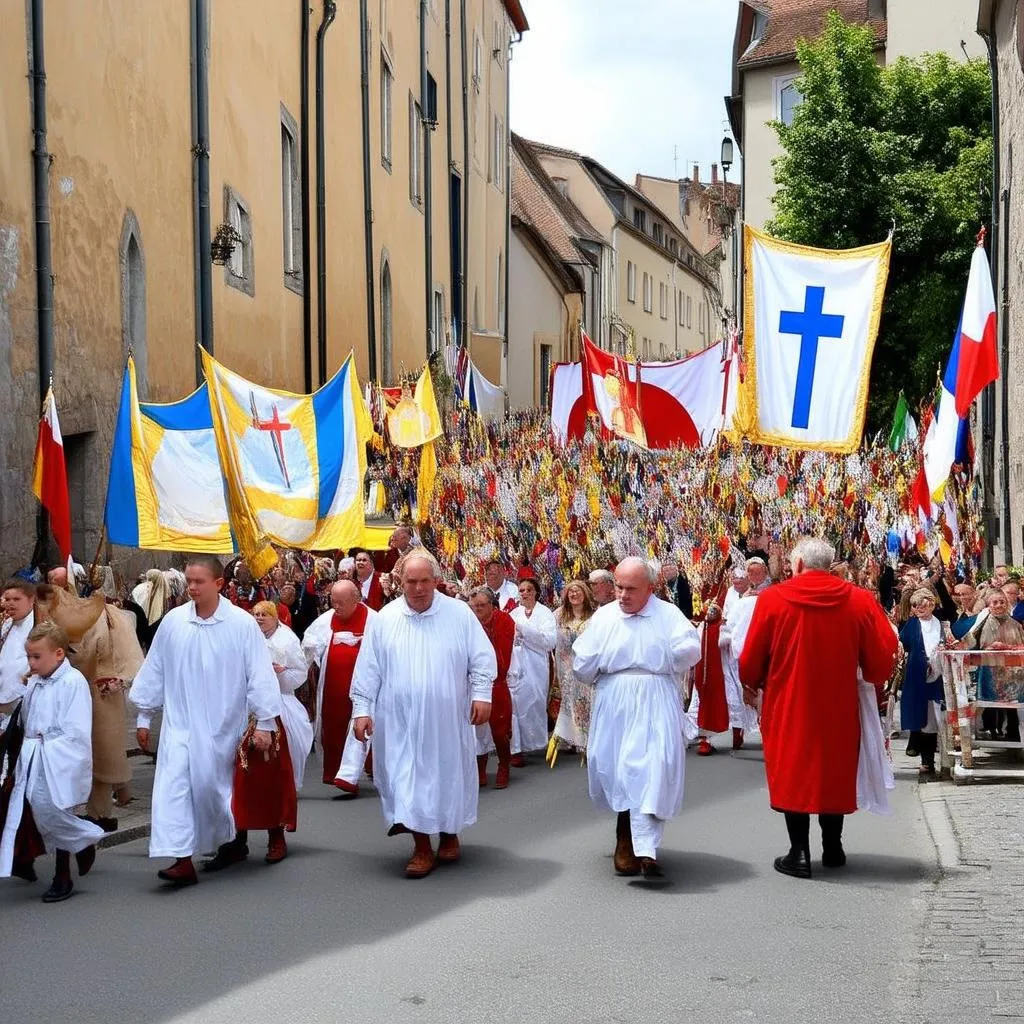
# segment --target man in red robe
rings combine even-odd
[[[367,623],[376,613],[363,603],[358,585],[349,580],[340,580],[331,589],[331,609],[319,617],[307,630],[303,638],[302,647],[308,664],[319,666],[318,711],[314,735],[319,740],[323,759],[322,782],[333,786],[341,763],[352,712],[350,693],[353,671]]]
[[[747,703],[754,703],[756,689],[763,690],[761,727],[771,807],[784,813],[790,840],[790,852],[773,863],[778,872],[800,878],[811,878],[809,838],[810,814],[818,813],[823,843],[823,867],[840,868],[847,862],[841,842],[844,816],[857,810],[857,772],[861,738],[857,670],[880,691],[892,672],[898,641],[879,603],[868,593],[829,573],[836,554],[829,544],[817,538],[802,538],[791,554],[793,579],[767,588],[758,598],[738,666]]]
[[[498,760],[495,789],[507,788],[510,776],[513,705],[507,679],[516,633],[515,623],[509,614],[498,609],[496,596],[489,587],[483,586],[472,591],[469,600],[470,607],[476,615],[493,647],[497,658],[497,676],[493,684],[491,712],[488,726],[477,726],[478,730],[490,728]],[[486,786],[488,753],[477,754],[480,787]]]
[[[360,590],[360,599],[371,609],[376,612],[382,608],[385,602],[385,596],[381,580],[381,574],[374,569],[374,564],[370,553],[364,549],[353,549],[352,555],[355,566],[355,581]]]

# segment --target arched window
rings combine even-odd
[[[148,398],[148,366],[145,261],[138,221],[133,211],[129,210],[125,213],[121,237],[119,255],[121,283],[121,312],[123,351],[126,359],[131,352],[135,362],[138,393],[141,399]]]
[[[387,386],[393,384],[393,304],[392,281],[389,263],[386,255],[382,257],[381,278],[381,349],[382,353],[381,368],[381,382]]]

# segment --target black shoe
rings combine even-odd
[[[823,867],[830,869],[837,869],[846,866],[846,856],[841,844],[836,847],[823,849],[822,862]]]
[[[72,895],[73,887],[72,881],[70,877],[55,877],[50,887],[41,898],[43,903],[54,903],[63,901],[67,899]]]
[[[640,859],[640,873],[642,881],[656,885],[663,885],[668,883],[665,877],[662,869],[655,859],[644,857]]]
[[[32,863],[25,863],[13,862],[11,870],[11,875],[27,882],[35,882],[39,879]]]
[[[913,741],[909,741],[905,752],[907,757],[915,757],[919,756],[920,752],[915,746]]]
[[[214,857],[203,864],[202,870],[209,873],[222,871],[247,859],[249,852],[247,845],[232,841],[221,845]]]
[[[110,817],[97,818],[86,814],[77,816],[82,820],[87,821],[99,827],[106,833],[112,833],[118,830],[118,819]]]
[[[809,855],[805,850],[791,850],[786,856],[775,858],[774,867],[777,872],[796,878],[811,879],[811,868]]]

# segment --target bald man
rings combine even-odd
[[[322,782],[342,789],[339,799],[352,798],[358,795],[358,785],[336,783],[352,714],[350,692],[355,664],[367,625],[376,613],[364,604],[359,586],[350,580],[340,580],[330,589],[331,608],[312,623],[304,635],[302,646],[308,666],[317,666],[319,682],[317,700],[317,716],[313,735],[318,738],[323,760]]]
[[[656,858],[666,821],[680,811],[683,796],[685,739],[688,724],[682,709],[682,683],[690,668],[699,661],[701,646],[696,630],[677,607],[654,596],[659,573],[640,558],[626,558],[615,571],[616,601],[598,609],[573,647],[573,670],[583,683],[595,686],[587,753],[590,794],[596,806],[617,813],[617,840],[613,866],[623,876],[641,875],[647,880],[663,878]]]

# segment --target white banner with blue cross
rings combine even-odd
[[[865,419],[872,354],[877,337],[891,253],[891,241],[851,250],[820,250],[778,240],[747,226],[745,232],[744,370],[737,412],[738,431],[752,442],[802,449],[849,453],[859,448]]]

